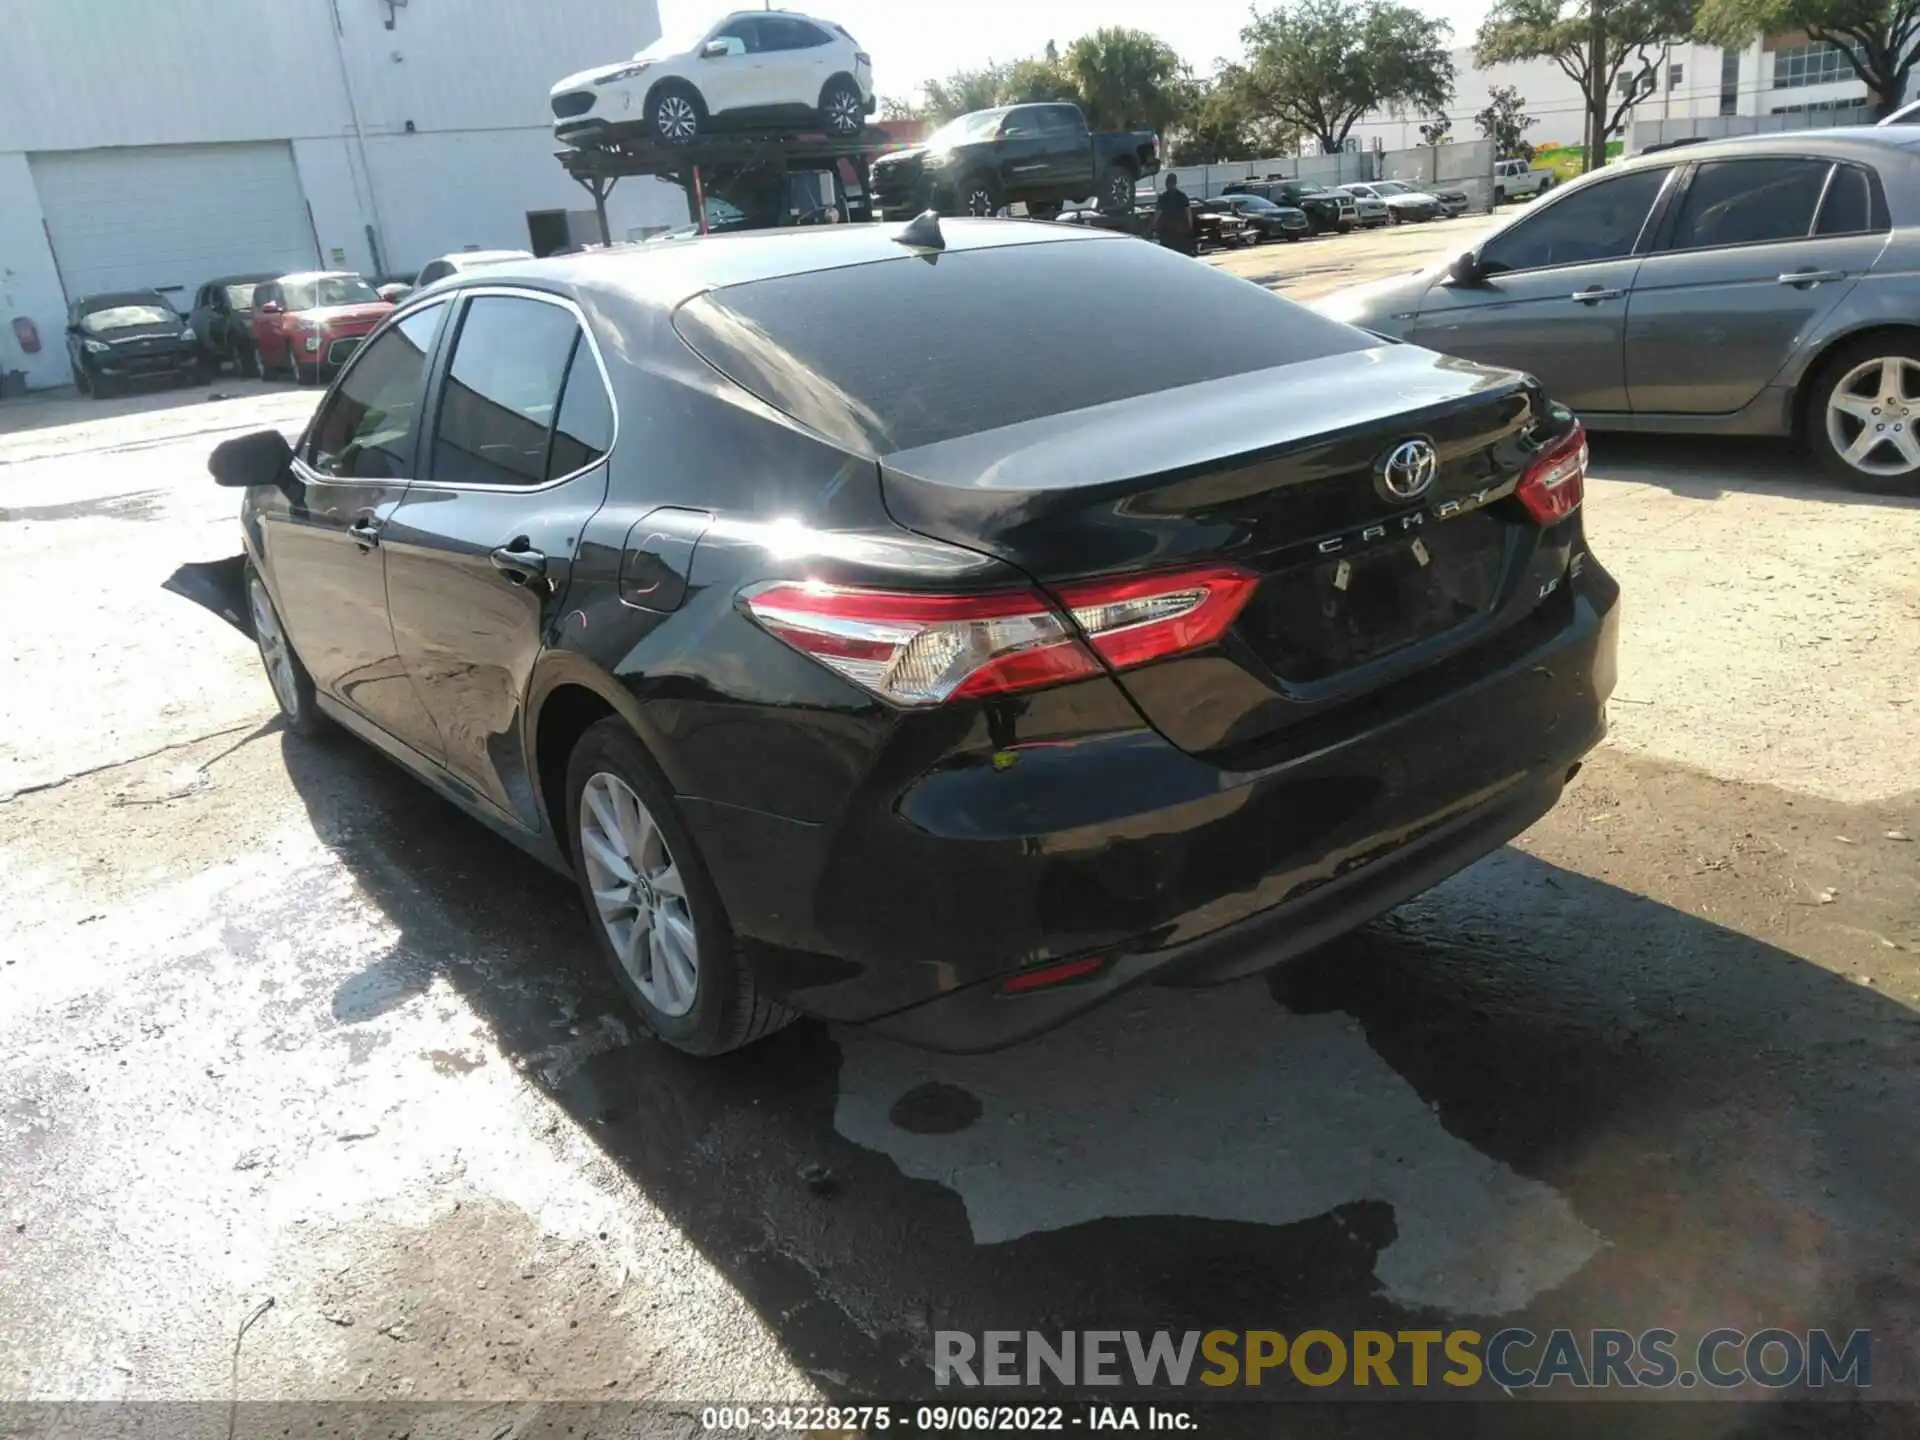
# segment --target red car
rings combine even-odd
[[[251,354],[242,358],[243,372],[263,377],[288,369],[299,383],[311,384],[337,369],[384,316],[393,309],[362,276],[349,272],[310,272],[284,276],[256,287],[251,322],[253,344]]]

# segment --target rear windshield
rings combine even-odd
[[[308,281],[290,282],[283,285],[284,309],[292,313],[325,307],[379,302],[378,294],[361,276],[323,277]]]
[[[676,328],[694,350],[734,382],[823,435],[864,453],[884,454],[1104,403],[1154,396],[1182,386],[1366,348],[1373,342],[1359,332],[1286,302],[1263,287],[1135,238],[1029,243],[945,254],[932,263],[913,256],[734,285],[690,300],[675,315]],[[1166,424],[1181,424],[1176,401],[1168,402]]]

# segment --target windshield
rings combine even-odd
[[[253,303],[253,296],[257,283],[231,284],[223,287],[230,308],[236,310],[251,310]]]
[[[91,333],[97,333],[139,326],[167,324],[176,326],[182,323],[181,318],[166,302],[157,299],[151,302],[133,301],[117,303],[93,310],[82,316],[79,322],[82,329]]]
[[[283,308],[290,313],[326,307],[380,302],[378,293],[360,276],[336,276],[284,284]]]
[[[1295,198],[1299,197],[1325,195],[1329,193],[1324,187],[1310,183],[1302,183],[1284,188],[1282,193]]]
[[[1385,195],[1396,195],[1417,193],[1408,186],[1399,182],[1388,181],[1376,183],[1373,188],[1376,194]]]
[[[654,58],[691,53],[715,27],[710,20],[698,26],[680,25],[664,30],[658,40],[636,52],[634,58]]]
[[[951,148],[956,145],[991,138],[1007,112],[1006,106],[960,116],[935,130],[923,143],[927,148],[935,150]]]

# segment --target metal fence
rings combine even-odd
[[[1495,148],[1491,141],[1481,140],[1399,150],[1367,150],[1329,155],[1288,156],[1204,165],[1166,167],[1179,175],[1181,189],[1195,198],[1211,198],[1224,193],[1229,185],[1266,181],[1303,180],[1325,185],[1393,179],[1417,186],[1441,184],[1467,192],[1472,212],[1486,212],[1492,207]],[[1164,175],[1141,183],[1142,196],[1164,184]]]

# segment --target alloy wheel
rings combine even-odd
[[[656,129],[665,139],[675,142],[691,141],[697,132],[698,122],[697,114],[691,101],[682,95],[670,94],[658,100],[656,110]]]
[[[974,217],[989,217],[994,214],[996,207],[991,193],[985,186],[975,186],[968,194],[966,204],[967,214]]]
[[[1848,466],[1867,475],[1885,478],[1904,476],[1920,467],[1920,367],[1920,362],[1904,356],[1888,356],[1866,360],[1847,371],[1830,391],[1826,412],[1827,436],[1835,452]]]
[[[255,575],[248,582],[249,603],[259,649],[275,696],[283,711],[291,718],[299,713],[299,693],[289,646],[262,581]]]
[[[580,850],[596,909],[621,968],[647,1003],[667,1017],[681,1017],[694,1008],[699,978],[699,944],[685,885],[660,827],[632,788],[617,775],[602,771],[590,776],[582,790],[579,809]]]
[[[835,134],[850,135],[861,129],[861,109],[859,97],[850,90],[842,89],[835,92],[829,99],[827,120],[829,127]]]

